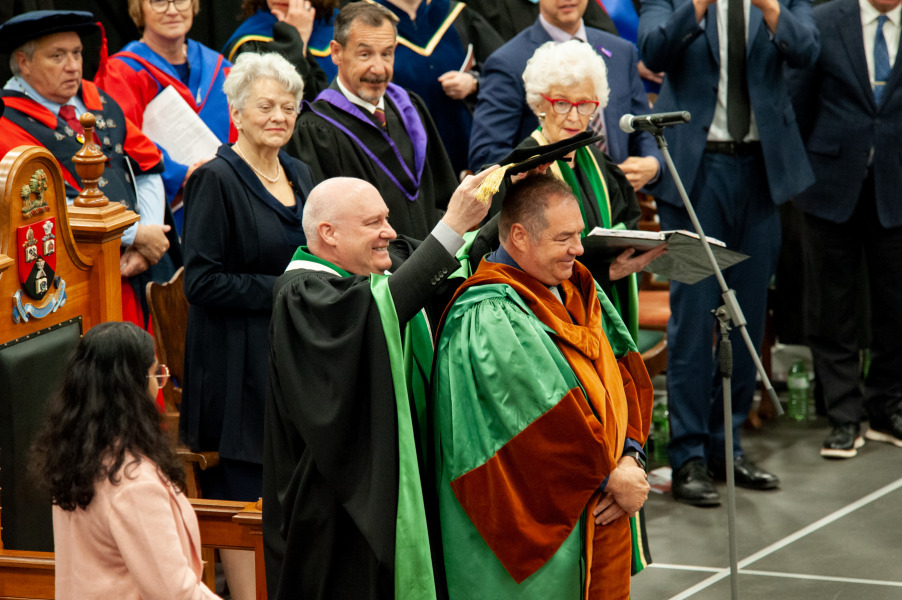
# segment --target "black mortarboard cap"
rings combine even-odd
[[[584,131],[572,137],[548,145],[516,149],[497,163],[502,167],[489,175],[481,182],[476,194],[477,199],[485,203],[491,202],[492,196],[498,192],[505,177],[526,172],[541,165],[551,163],[562,158],[581,147],[600,141],[605,137],[601,135],[595,135],[590,131]]]
[[[72,31],[80,34],[85,33],[92,33],[98,31],[98,26],[92,13],[84,11],[41,10],[28,12],[12,17],[0,26],[0,53],[8,54],[27,42],[51,34]]]
[[[589,145],[602,140],[603,136],[595,134],[591,131],[584,131],[574,136],[549,145],[516,149],[497,163],[501,165],[511,165],[505,175],[513,175],[528,171],[543,164],[551,163],[562,158],[581,147]]]

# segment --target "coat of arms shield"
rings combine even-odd
[[[17,229],[18,269],[19,280],[25,292],[31,298],[39,302],[47,294],[53,284],[57,265],[55,230],[55,217],[51,217],[39,222],[22,226]]]

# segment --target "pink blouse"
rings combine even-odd
[[[149,459],[143,458],[138,465],[129,464],[134,457],[126,454],[125,466],[119,472],[120,481],[116,486],[106,478],[96,484],[94,498],[85,510],[66,511],[57,506],[53,507],[56,572],[55,586],[57,600],[79,599],[163,600],[214,599],[218,597],[202,583],[202,566],[200,536],[196,515],[185,495],[177,490]]]

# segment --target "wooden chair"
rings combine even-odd
[[[67,350],[82,332],[102,322],[122,320],[119,260],[121,234],[140,217],[118,203],[110,203],[96,187],[106,160],[91,142],[94,119],[81,117],[87,142],[75,166],[86,187],[72,206],[67,206],[61,173],[56,159],[44,148],[24,146],[16,148],[0,159],[0,297],[22,301],[0,303],[0,417],[3,425],[12,425],[17,437],[27,435],[19,421],[10,417],[10,407],[26,406],[31,411],[47,396],[34,388],[22,391],[22,364],[32,363],[41,369],[37,375],[27,377],[29,382],[52,384],[56,370],[61,369]],[[195,506],[202,533],[201,543],[206,551],[213,545],[256,550],[257,597],[266,598],[262,548],[260,505],[211,501],[206,501],[204,509]],[[33,548],[13,548],[0,536],[0,598],[49,600],[55,596],[55,554]],[[18,276],[17,230],[29,226],[41,235],[49,218],[55,219],[55,276],[52,290],[39,302],[23,296]],[[183,305],[181,332],[156,340],[163,362],[176,369],[180,383],[187,307],[180,280],[176,287]],[[24,518],[23,511],[31,507],[13,501],[20,483],[9,480],[13,469],[8,467],[0,475],[6,520],[10,526]],[[24,519],[29,535],[36,523],[50,523],[50,502],[37,514]],[[201,469],[214,465],[219,457],[203,453],[186,459]],[[0,456],[17,466],[27,461],[4,442]],[[153,316],[156,326],[166,330],[168,313],[179,311],[177,302],[174,308],[159,309]],[[167,409],[177,409],[179,395],[173,388]],[[16,528],[9,526],[6,533],[13,534]],[[177,435],[177,421],[170,431]],[[205,576],[205,582],[212,588],[212,581]]]
[[[71,208],[67,204],[62,176],[56,159],[44,148],[19,146],[0,160],[0,299],[0,421],[0,486],[6,511],[0,549],[47,551],[52,549],[52,528],[49,524],[50,502],[33,487],[27,471],[28,449],[43,417],[43,408],[60,375],[67,356],[82,332],[99,323],[122,318],[119,258],[120,235],[139,217],[118,204],[86,205],[80,197]]]
[[[658,331],[640,329],[638,343],[637,341],[642,358],[650,377],[663,373],[666,369],[667,359],[667,344],[666,333]]]
[[[182,394],[181,386],[184,376],[184,347],[189,305],[184,292],[183,279],[184,267],[180,267],[167,283],[149,282],[146,287],[146,296],[152,319],[153,331],[158,359],[169,368],[170,377],[163,390],[165,413],[164,419],[172,442],[184,464],[186,475],[186,493],[189,498],[202,498],[202,491],[199,480],[199,472],[219,464],[218,452],[193,452],[178,441],[179,422],[179,410]],[[204,548],[205,573],[204,580],[212,590],[215,585],[214,568],[215,556],[213,548]]]
[[[184,267],[178,269],[169,282],[162,284],[150,281],[146,286],[146,296],[151,315],[153,332],[158,359],[170,369],[170,379],[162,390],[167,421],[174,417],[177,426],[178,412],[181,402],[182,389],[181,385],[184,373],[184,345],[188,311],[188,303],[183,292],[183,277]],[[177,444],[177,428],[169,427],[173,442]]]
[[[0,159],[0,298],[6,299],[0,305],[0,431],[0,484],[5,516],[0,534],[0,598],[54,598],[54,566],[52,548],[51,512],[49,498],[34,499],[26,494],[31,482],[26,474],[27,450],[46,399],[58,379],[66,357],[82,333],[99,323],[122,320],[119,260],[121,234],[140,218],[121,204],[109,202],[96,187],[106,159],[99,153],[80,151],[75,165],[85,187],[72,206],[67,206],[62,176],[56,159],[44,148],[20,145]],[[30,268],[28,257],[37,252],[53,272],[43,297],[36,299],[28,286],[21,283],[19,269]],[[25,253],[25,262],[21,262],[19,234],[28,231],[42,243]],[[86,140],[92,140],[93,118],[81,118]]]
[[[178,441],[178,423],[182,392],[181,384],[184,376],[184,346],[189,304],[184,294],[183,281],[184,268],[182,266],[168,282],[163,284],[149,282],[146,287],[146,295],[152,319],[154,336],[159,361],[168,366],[171,376],[163,390],[165,410],[165,420],[172,442],[185,463],[187,478],[187,495],[191,498],[202,498],[202,492],[199,483],[198,472],[219,464],[218,452],[192,452]]]
[[[48,600],[55,598],[55,561],[53,552],[5,550],[0,549],[0,599],[13,598],[19,600],[25,599]]]
[[[639,312],[638,316],[639,326],[639,348],[649,374],[654,376],[665,371],[667,360],[666,326],[670,316],[669,297],[669,283],[656,281],[651,273],[639,273],[640,281],[638,298]],[[643,193],[636,194],[642,213],[638,226],[639,230],[652,231],[660,231],[654,198]]]

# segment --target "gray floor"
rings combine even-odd
[[[870,440],[854,459],[826,461],[817,454],[828,427],[823,417],[799,423],[784,418],[766,422],[763,429],[743,432],[743,446],[751,458],[780,476],[782,485],[778,491],[762,492],[738,489],[736,494],[739,597],[745,599],[842,600],[879,600],[902,599],[902,519],[898,518],[902,507],[902,449]],[[704,509],[676,503],[670,494],[651,494],[646,507],[647,526],[654,563],[632,580],[632,600],[684,599],[707,600],[732,598],[726,505]],[[719,485],[722,496],[726,500],[725,485]]]

